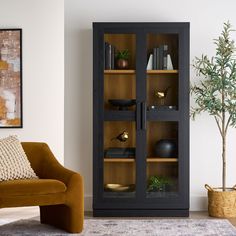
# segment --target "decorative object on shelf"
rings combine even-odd
[[[150,54],[149,58],[146,69],[148,70],[152,70],[153,68],[153,54]]]
[[[22,128],[22,46],[21,29],[0,29],[0,128]]]
[[[177,110],[177,106],[166,106],[168,105],[164,106],[166,105],[160,106],[150,105],[152,106],[148,106],[148,110],[151,110],[149,111],[153,110],[164,111],[173,110]]]
[[[118,107],[119,110],[128,110],[128,107],[130,107],[136,104],[136,100],[134,99],[109,99],[108,102],[112,105]]]
[[[161,107],[162,106],[165,105],[165,99],[169,90],[171,87],[169,86],[164,90],[155,90],[154,94],[160,102]]]
[[[127,50],[129,49],[126,49],[122,51],[117,51],[116,56],[116,65],[118,69],[127,69],[129,65],[128,63],[128,59],[130,55],[129,51]]]
[[[165,158],[169,158],[173,157],[176,158],[177,154],[177,143],[175,139],[162,139],[156,142],[155,147],[154,146],[155,155],[158,157]]]
[[[106,150],[105,149],[104,156],[106,158],[134,158],[135,156],[135,148],[110,148]]]
[[[174,70],[172,60],[170,54],[167,54],[167,70]]]
[[[159,52],[159,48],[153,48],[153,65],[152,69],[155,70],[156,70],[160,69],[160,65],[159,67],[160,62],[158,61],[160,61]]]
[[[208,191],[208,210],[210,216],[221,217],[236,217],[236,207],[235,203],[236,199],[236,188],[226,188],[226,139],[229,126],[236,128],[236,64],[235,53],[236,49],[234,41],[230,36],[231,31],[233,31],[229,22],[224,23],[223,29],[221,35],[213,41],[216,46],[216,55],[210,58],[206,55],[202,55],[200,59],[196,57],[193,66],[195,68],[197,77],[199,78],[199,82],[191,86],[191,93],[193,96],[196,103],[196,107],[192,108],[191,115],[193,119],[199,114],[203,112],[207,112],[214,117],[221,136],[222,144],[222,188],[213,188],[207,187]]]
[[[170,191],[170,188],[172,184],[172,182],[169,178],[165,177],[157,176],[152,176],[148,179],[147,192],[156,192],[160,191],[162,192],[166,192]]]
[[[129,136],[128,132],[126,131],[124,131],[117,136],[111,139],[111,140],[115,140],[115,139],[120,141],[121,142],[126,142],[128,140]]]
[[[121,192],[129,191],[133,191],[135,187],[135,185],[134,184],[126,185],[114,183],[109,183],[111,184],[106,184],[104,187],[105,191]]]

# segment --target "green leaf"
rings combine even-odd
[[[211,115],[216,116],[220,118],[225,113],[232,117],[230,125],[234,127],[236,126],[236,57],[235,52],[236,50],[234,40],[230,39],[230,34],[233,30],[229,22],[224,23],[223,30],[219,37],[213,41],[216,46],[216,52],[214,57],[210,58],[206,55],[202,54],[201,57],[195,57],[193,63],[193,67],[195,71],[198,81],[190,86],[190,93],[193,97],[197,106],[191,108],[190,116],[195,119],[196,115],[200,114],[203,112],[207,112]]]

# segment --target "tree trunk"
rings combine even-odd
[[[223,162],[222,169],[222,183],[223,191],[225,191],[226,187],[226,134],[223,134],[222,139],[222,164]]]
[[[225,93],[224,88],[225,90],[224,83],[224,70],[222,66],[222,81],[223,85],[222,90],[222,123],[222,183],[223,191],[225,191],[226,186],[226,133],[227,131],[225,125]]]

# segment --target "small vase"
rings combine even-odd
[[[117,62],[117,68],[120,69],[127,69],[128,67],[128,60],[122,59],[118,59]]]

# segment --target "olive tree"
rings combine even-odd
[[[191,108],[191,116],[194,120],[196,115],[201,113],[206,112],[213,116],[220,133],[222,142],[222,183],[223,191],[226,191],[226,143],[227,133],[229,126],[234,127],[236,126],[236,73],[235,44],[230,35],[233,30],[229,22],[223,24],[224,26],[222,32],[218,38],[213,41],[216,46],[216,52],[214,56],[210,58],[206,55],[202,55],[200,58],[196,57],[194,61],[193,66],[196,72],[197,79],[198,79],[196,83],[191,85],[191,94],[195,101],[196,106]]]

